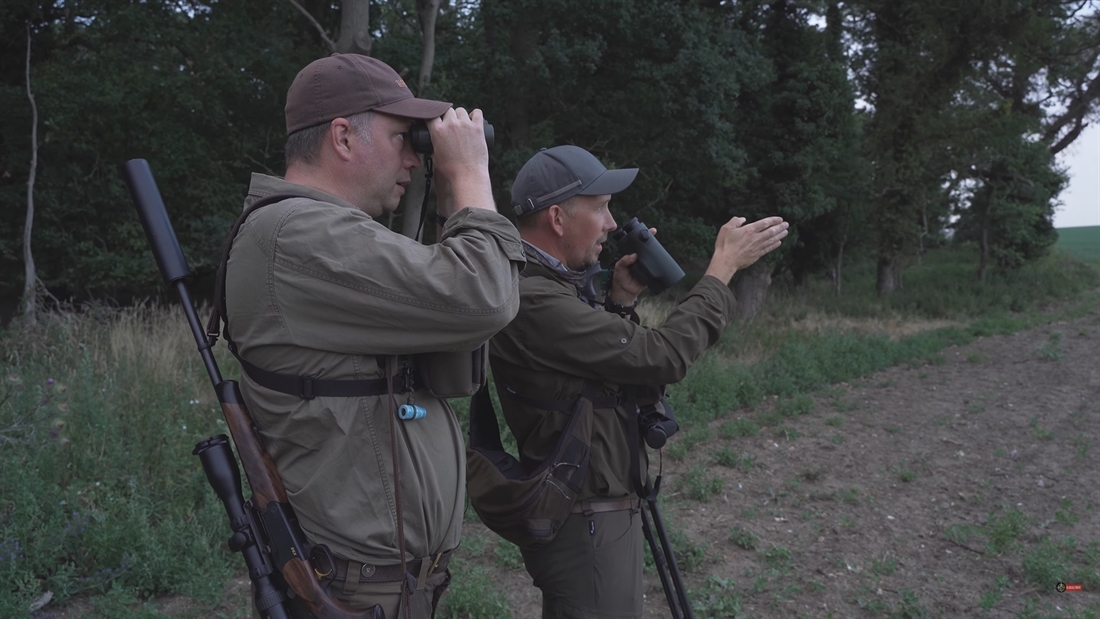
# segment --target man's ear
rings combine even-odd
[[[337,118],[330,122],[327,140],[334,150],[338,157],[345,161],[350,159],[351,155],[351,141],[353,129],[347,119],[343,118]]]
[[[565,211],[559,205],[555,204],[547,208],[547,217],[550,228],[558,238],[563,237],[565,233],[564,228],[564,222],[566,215]]]

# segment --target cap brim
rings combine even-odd
[[[632,184],[638,172],[638,168],[623,169],[607,170],[585,188],[573,195],[585,195],[589,196],[596,195],[614,194],[624,190]]]
[[[410,118],[424,120],[441,117],[444,113],[452,107],[452,103],[425,99],[413,98],[408,98],[403,100],[373,108],[372,111]]]

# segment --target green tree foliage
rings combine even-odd
[[[917,256],[930,221],[943,221],[950,200],[945,194],[970,177],[980,145],[975,149],[974,131],[993,136],[980,122],[993,122],[1012,134],[993,138],[985,144],[1041,140],[1055,153],[1078,136],[1086,119],[1097,114],[1100,37],[1095,10],[1085,13],[1088,3],[1053,0],[1021,0],[1003,3],[926,3],[911,1],[862,0],[851,3],[855,37],[861,49],[855,68],[862,95],[874,108],[868,133],[870,157],[874,161],[879,293],[887,295],[900,287],[903,268]],[[989,112],[1004,107],[1012,113],[1031,117],[1035,123],[996,123]],[[987,92],[976,97],[974,84],[983,84]],[[1044,158],[1022,157],[1008,169],[1022,161],[1038,162]],[[1049,163],[1046,172],[1034,170],[1036,176],[1048,176]],[[1001,229],[1021,229],[1015,224]]]
[[[577,0],[502,2],[497,0],[483,3],[482,12],[486,52],[481,90],[489,94],[493,116],[502,119],[504,150],[497,166],[498,202],[508,204],[507,184],[524,161],[540,148],[560,143],[575,143],[593,152],[611,166],[642,168],[639,180],[613,204],[622,215],[635,215],[660,228],[662,237],[680,259],[710,255],[714,222],[727,220],[737,208],[728,202],[725,191],[741,182],[746,158],[731,113],[742,89],[767,78],[764,63],[752,41],[709,11],[684,2],[637,3],[623,0],[594,4]]]
[[[209,269],[238,207],[249,169],[278,171],[281,167],[281,113],[286,86],[301,65],[316,54],[297,49],[292,13],[280,4],[257,2],[218,3],[215,9],[197,4],[165,2],[132,3],[119,0],[96,0],[28,8],[23,18],[33,19],[35,63],[32,68],[42,123],[36,202],[39,211],[34,244],[41,279],[58,294],[146,294],[155,288],[157,276],[133,208],[118,172],[119,163],[140,156],[150,161],[193,270]],[[4,138],[0,162],[0,194],[8,214],[21,202],[15,198],[24,187],[29,149],[29,115],[25,104],[5,106],[15,112],[0,120]],[[16,265],[17,245],[11,231],[23,218],[5,216],[2,240],[5,280]],[[4,103],[11,102],[23,79],[5,60],[2,76]],[[4,22],[8,49],[25,44],[25,35],[7,37],[8,19]]]
[[[838,275],[845,255],[864,247],[878,254],[880,291],[900,286],[901,273],[958,218],[960,238],[988,239],[987,263],[1006,269],[1041,252],[1060,184],[1049,155],[1064,149],[1099,112],[1100,17],[1067,0],[1015,0],[999,3],[923,3],[912,0],[786,0],[729,2],[533,0],[452,0],[438,11],[435,69],[425,95],[483,109],[498,134],[490,165],[498,203],[507,212],[511,179],[538,148],[569,142],[594,151],[608,166],[642,168],[637,183],[613,202],[618,219],[634,215],[661,228],[662,241],[681,262],[709,256],[716,226],[732,216],[782,215],[794,224],[792,238],[770,264],[798,281],[825,268]],[[287,85],[301,66],[325,53],[340,37],[342,2],[303,0],[297,3],[260,1],[11,0],[0,5],[0,226],[0,273],[6,297],[20,289],[24,193],[29,165],[30,116],[23,71],[27,25],[32,35],[32,74],[40,118],[34,245],[39,275],[56,297],[130,296],[154,293],[161,286],[117,167],[128,158],[145,157],[151,162],[191,267],[208,275],[252,171],[282,173],[282,108]],[[422,46],[416,0],[375,0],[370,5],[371,53],[393,65],[411,85],[416,82]]]
[[[807,274],[834,266],[853,223],[849,215],[865,203],[864,163],[857,149],[857,117],[854,111],[854,92],[847,78],[847,61],[842,46],[842,17],[836,2],[828,6],[823,16],[796,2],[781,0],[768,3],[747,3],[733,10],[733,24],[757,42],[768,67],[767,78],[742,94],[732,110],[739,137],[747,153],[743,181],[730,188],[728,202],[737,205],[738,213],[752,219],[778,214],[792,223],[791,235],[780,254],[773,257],[800,282]],[[825,18],[825,27],[810,24]]]

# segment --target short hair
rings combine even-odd
[[[548,207],[522,217],[517,217],[517,229],[522,230],[530,230],[537,227],[537,223],[543,216],[542,214],[548,212]],[[573,196],[557,204],[568,215],[572,217],[576,214],[576,210],[579,196]]]
[[[321,151],[321,147],[331,125],[331,120],[299,130],[289,135],[284,148],[285,160],[288,167],[293,163],[300,163],[308,165],[316,165]],[[371,143],[371,134],[370,129],[373,117],[373,111],[367,111],[352,115],[346,118],[356,133],[357,137],[367,143]]]

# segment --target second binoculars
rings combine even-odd
[[[639,259],[630,267],[631,274],[641,283],[647,286],[652,294],[658,294],[677,283],[685,276],[684,272],[657,239],[650,233],[649,228],[635,217],[612,235],[621,253],[625,255],[636,253]]]

